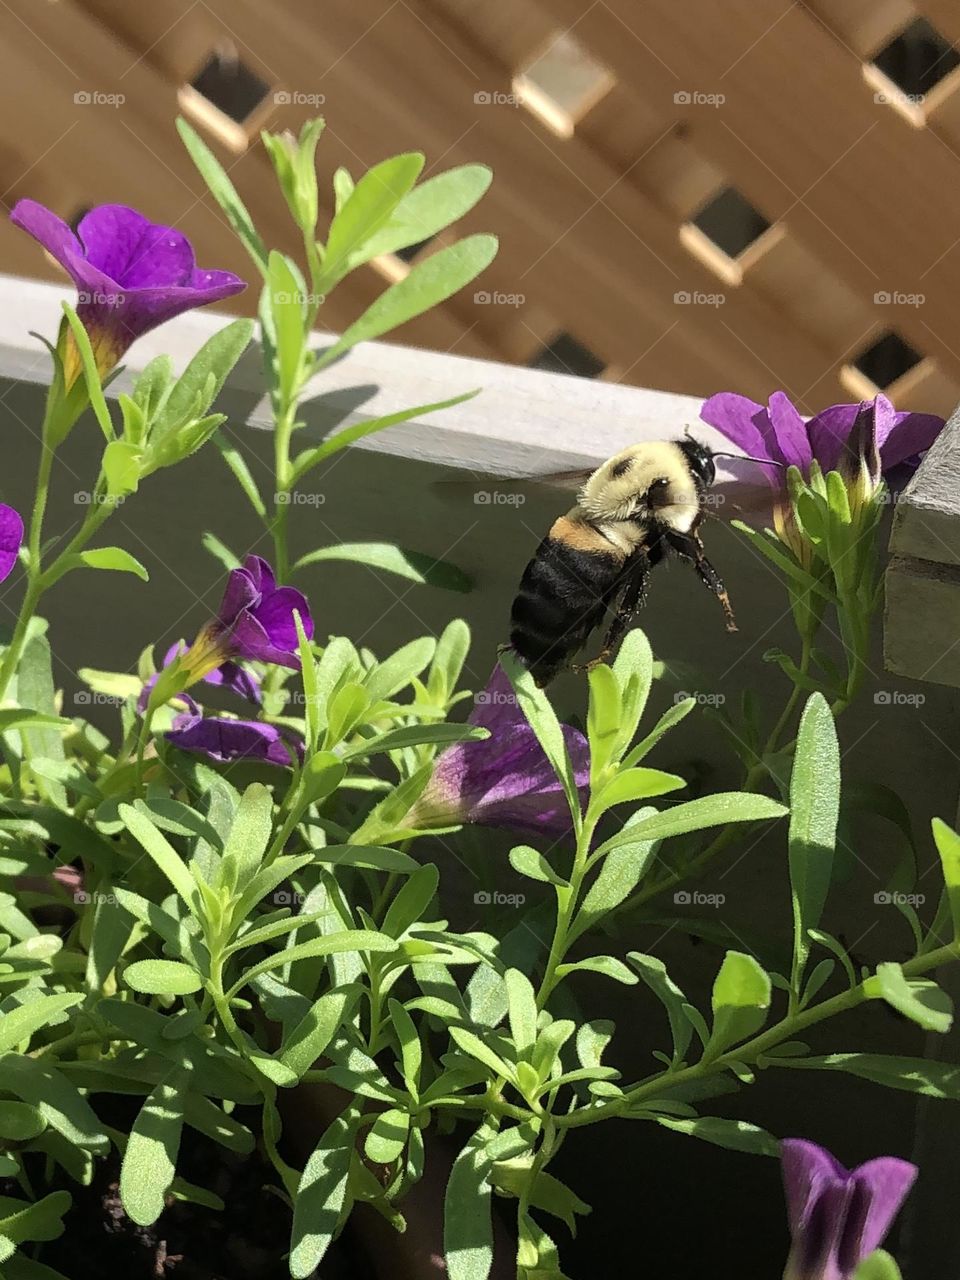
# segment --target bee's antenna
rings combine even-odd
[[[771,465],[782,468],[786,467],[785,463],[768,458],[763,459],[748,455],[732,454],[734,453],[712,451],[712,456],[752,462],[762,465]]]
[[[720,457],[749,461],[763,465],[771,465],[786,469],[786,464],[769,458],[762,459],[748,455],[735,454],[727,452],[721,452],[710,449],[711,456],[715,458]],[[689,426],[685,426],[684,433],[686,437],[695,443],[700,444],[692,434]]]

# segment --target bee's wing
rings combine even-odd
[[[704,514],[728,523],[735,520],[741,520],[749,524],[771,524],[773,505],[777,491],[765,483],[755,484],[731,482],[724,484],[719,484],[708,490],[703,499]]]
[[[475,470],[468,470],[456,476],[437,480],[431,483],[439,496],[475,500],[481,494],[495,492],[520,492],[538,487],[548,487],[575,493],[590,478],[596,467],[587,468],[542,474],[512,475]]]

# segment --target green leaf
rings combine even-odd
[[[190,156],[214,197],[226,216],[233,230],[262,274],[267,275],[267,254],[263,243],[246,208],[229,178],[217,159],[192,127],[182,118],[178,118],[176,123],[179,134]]]
[[[75,1145],[99,1154],[105,1153],[109,1145],[109,1140],[91,1106],[63,1074],[47,1062],[11,1053],[0,1056],[0,1076],[4,1091],[37,1108],[47,1123]]]
[[[321,1137],[305,1166],[295,1198],[289,1267],[293,1280],[308,1280],[324,1256],[333,1238],[346,1200],[348,1180],[361,1107],[352,1102],[343,1113],[334,1120]]]
[[[25,1242],[41,1242],[56,1239],[63,1234],[64,1227],[62,1219],[72,1203],[72,1196],[66,1191],[56,1191],[31,1204],[3,1197],[0,1213],[0,1250],[6,1241],[15,1245]],[[4,1261],[11,1256],[9,1252],[0,1256]]]
[[[762,1027],[766,1020],[771,1000],[771,985],[769,976],[751,955],[728,950],[718,973],[712,991],[713,1029],[704,1057],[710,1058],[716,1057],[729,1047],[747,1039]]]
[[[159,1083],[145,1102],[132,1127],[122,1162],[120,1180],[120,1196],[127,1215],[140,1226],[148,1226],[155,1222],[165,1207],[165,1196],[173,1180],[183,1123],[184,1098],[189,1087],[189,1072],[179,1066]]]
[[[386,847],[355,845],[331,845],[314,851],[316,861],[333,866],[348,866],[400,874],[409,875],[417,870],[420,865],[415,859],[399,850]]]
[[[284,1039],[281,1055],[281,1060],[300,1077],[309,1069],[325,1050],[336,1033],[346,1021],[359,995],[357,990],[344,989],[327,992],[315,1002],[301,1020]]]
[[[671,706],[661,717],[650,733],[625,756],[623,762],[626,767],[632,767],[642,760],[663,736],[673,727],[686,717],[696,704],[696,698],[686,698]]]
[[[510,863],[518,873],[541,882],[553,884],[557,886],[569,887],[567,882],[552,868],[543,854],[529,846],[518,846],[510,851],[509,858]]]
[[[877,966],[876,976],[865,984],[869,996],[883,998],[894,1008],[925,1029],[941,1033],[947,1032],[952,1024],[952,1003],[948,995],[933,982],[922,979],[907,979],[900,965],[893,962],[885,962]]]
[[[487,1280],[493,1263],[493,1229],[491,1203],[492,1190],[487,1177],[492,1162],[487,1148],[496,1131],[489,1124],[483,1124],[470,1138],[454,1162],[447,1184],[444,1203],[444,1249],[449,1280]]]
[[[595,853],[594,858],[637,839],[657,839],[735,822],[754,822],[781,817],[788,812],[784,806],[765,796],[744,792],[729,792],[712,795],[679,804],[674,807],[644,819],[605,842]]]
[[[638,980],[622,961],[607,954],[583,958],[575,962],[558,965],[556,972],[559,977],[563,977],[572,972],[579,971],[594,972],[605,976],[625,985],[635,985]]]
[[[485,165],[469,164],[454,168],[420,183],[402,199],[385,225],[367,241],[364,247],[363,260],[396,252],[427,240],[465,215],[484,195],[492,180],[492,171]]]
[[[617,763],[622,742],[621,733],[624,717],[620,685],[612,668],[601,663],[589,672],[589,702],[587,722],[587,734],[590,747],[591,789],[599,786],[609,765]]]
[[[443,723],[433,725],[425,724],[406,726],[388,731],[378,736],[365,739],[344,749],[339,753],[342,760],[368,756],[425,744],[446,745],[459,742],[483,740],[489,737],[489,730],[468,725]]]
[[[367,1157],[376,1163],[389,1164],[398,1158],[406,1145],[410,1130],[410,1113],[391,1108],[379,1113],[368,1133],[364,1145],[364,1150]]]
[[[508,1017],[512,1038],[518,1057],[528,1058],[537,1038],[537,1011],[536,996],[532,984],[525,974],[516,969],[507,969],[504,976],[508,1005]]]
[[[271,249],[268,261],[268,284],[274,336],[279,390],[282,404],[293,403],[302,378],[305,334],[304,328],[306,299],[299,272],[281,253]]]
[[[686,781],[677,775],[643,767],[624,769],[611,779],[590,802],[595,813],[602,813],[618,804],[656,797],[686,786]]]
[[[603,857],[600,872],[587,891],[573,925],[571,936],[575,938],[595,926],[601,919],[625,900],[646,874],[655,856],[657,841],[638,841],[616,847]],[[629,817],[622,830],[626,831],[658,811],[646,806]]]
[[[73,335],[82,363],[85,382],[94,414],[108,443],[114,439],[115,431],[103,392],[101,377],[99,373],[89,337],[74,308],[68,302],[63,302],[62,307]]]
[[[496,255],[498,244],[495,236],[480,234],[466,237],[454,244],[441,249],[423,261],[414,265],[407,276],[387,289],[371,305],[318,360],[317,369],[325,367],[361,341],[368,341],[378,338],[442,302],[464,287],[487,267]]]
[[[104,450],[102,461],[102,471],[106,480],[107,494],[110,498],[124,497],[137,491],[140,479],[143,453],[140,447],[123,440],[114,440],[109,442]]]
[[[662,961],[655,957],[638,952],[630,952],[627,957],[637,969],[641,978],[661,1001],[667,1012],[674,1045],[674,1061],[679,1062],[684,1058],[693,1033],[693,1026],[684,1009],[689,1007],[685,994],[670,978]]]
[[[465,1029],[453,1026],[449,1028],[449,1033],[460,1049],[485,1066],[493,1073],[494,1077],[502,1075],[509,1079],[513,1079],[515,1075],[514,1068],[506,1063],[502,1058],[486,1045],[486,1043],[473,1033]]]
[[[241,565],[241,559],[233,552],[218,538],[211,531],[206,531],[201,536],[202,545],[212,555],[230,572]]]
[[[372,167],[359,180],[334,218],[327,239],[319,288],[321,292],[327,292],[359,262],[368,260],[370,255],[365,252],[366,244],[386,223],[402,200],[414,185],[423,167],[425,158],[421,153],[407,153],[392,157]]]
[[[243,891],[259,868],[271,837],[273,828],[273,802],[270,790],[261,783],[252,783],[245,790],[233,820],[223,853],[222,874],[230,889]]]
[[[142,563],[121,547],[106,547],[87,550],[68,558],[66,564],[72,568],[74,564],[94,569],[108,570],[131,573],[145,581],[149,581],[149,575]]]
[[[392,938],[372,930],[344,930],[335,934],[317,938],[295,945],[268,957],[242,974],[226,994],[228,999],[232,999],[241,988],[263,973],[299,960],[348,952],[391,952],[396,950],[396,943]]]
[[[182,995],[191,994],[201,989],[202,981],[198,974],[187,965],[177,961],[148,959],[134,962],[126,967],[123,974],[124,982],[133,989],[143,994]]]
[[[215,444],[254,510],[264,520],[267,514],[266,507],[255,480],[240,450],[219,432],[214,438]]]
[[[186,866],[175,849],[165,838],[150,819],[129,805],[121,804],[118,811],[121,820],[150,856],[180,895],[191,912],[197,914],[197,887]]]
[[[778,1158],[779,1154],[779,1144],[775,1138],[764,1130],[744,1121],[711,1116],[682,1119],[661,1115],[649,1116],[661,1125],[676,1132],[694,1137],[728,1149]]]
[[[784,1066],[789,1068],[840,1071],[888,1088],[896,1088],[906,1092],[947,1100],[960,1100],[960,1065],[923,1058],[863,1053],[838,1053],[820,1057],[784,1058],[771,1056],[766,1060],[768,1065]]]
[[[857,1268],[853,1275],[853,1280],[902,1280],[901,1272],[896,1262],[890,1254],[883,1250],[877,1250],[862,1262]]]
[[[84,993],[70,992],[68,993],[41,995],[27,1004],[21,1004],[9,1011],[0,1014],[0,1054],[15,1048],[23,1042],[28,1043],[35,1032],[41,1029],[65,1011],[83,1002]]]
[[[46,1121],[38,1108],[22,1102],[6,1100],[1,1100],[0,1105],[0,1138],[10,1142],[24,1142],[38,1136],[46,1127]]]
[[[613,1021],[597,1019],[580,1025],[576,1034],[576,1046],[578,1059],[584,1069],[600,1068],[603,1054],[613,1037],[615,1026]]]
[[[960,836],[939,818],[934,818],[932,822],[933,835],[941,861],[953,926],[955,940],[960,940]]]
[[[791,817],[789,835],[789,862],[794,914],[794,956],[791,983],[793,991],[798,993],[810,948],[809,930],[818,927],[830,886],[840,802],[840,756],[833,716],[823,694],[815,694],[808,700],[801,719],[791,780]]]
[[[403,1076],[408,1089],[414,1097],[418,1091],[423,1059],[423,1049],[416,1025],[406,1008],[399,1001],[391,999],[388,1005],[391,1019],[400,1045]]]
[[[360,422],[336,432],[321,444],[299,454],[294,461],[291,486],[295,486],[310,469],[333,454],[369,435],[429,413],[453,406],[473,398],[480,392],[478,388],[446,400],[418,406]],[[402,553],[408,556],[413,553]]]
[[[433,863],[426,863],[410,876],[394,898],[383,920],[381,932],[391,938],[399,938],[415,923],[421,920],[426,909],[435,895],[439,881],[439,871]]]
[[[472,579],[452,563],[387,543],[351,543],[318,548],[300,558],[293,567],[296,572],[311,564],[332,561],[343,561],[361,564],[395,574],[408,580],[421,584],[459,592],[468,592],[473,585]],[[438,405],[431,408],[446,407]]]
[[[161,436],[189,421],[202,417],[217,398],[228,376],[251,341],[254,327],[253,321],[239,318],[219,330],[201,346],[171,390],[154,430],[157,436]]]
[[[520,708],[535,734],[553,770],[563,787],[575,830],[581,822],[580,802],[573,769],[563,732],[552,705],[543,690],[537,687],[529,671],[509,651],[501,654],[500,665],[509,678]]]
[[[389,699],[412,682],[430,663],[436,653],[437,641],[431,636],[425,636],[401,647],[369,672],[364,683],[368,695],[373,702],[383,699]]]

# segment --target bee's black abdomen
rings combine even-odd
[[[583,646],[590,633],[601,620],[609,597],[623,572],[623,557],[616,554],[581,550],[555,537],[547,536],[525,570],[512,608],[510,642],[519,657],[530,669],[539,685],[546,685],[566,663],[569,657]]]

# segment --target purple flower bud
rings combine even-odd
[[[247,283],[231,272],[197,269],[190,240],[177,229],[152,223],[137,211],[122,205],[104,205],[93,208],[79,222],[76,233],[52,211],[32,200],[19,200],[10,215],[13,223],[35,238],[73,279],[78,291],[77,313],[88,334],[101,377],[114,367],[130,345],[146,332],[186,311],[235,295],[245,288]],[[62,355],[68,390],[80,372],[81,362],[71,333],[67,331]]]
[[[498,664],[483,691],[477,695],[476,705],[467,722],[490,730],[486,740],[456,743],[439,754],[430,782],[406,818],[405,825],[418,828],[436,828],[468,823],[507,827],[550,836],[563,836],[571,830],[570,815],[562,787],[518,704],[509,680]],[[589,753],[586,737],[571,726],[562,727],[582,800],[586,797],[589,780]]]
[[[790,1138],[781,1143],[781,1160],[792,1246],[783,1280],[851,1280],[859,1264],[882,1244],[919,1171],[913,1164],[894,1157],[879,1157],[848,1171],[830,1152],[810,1141]]]

